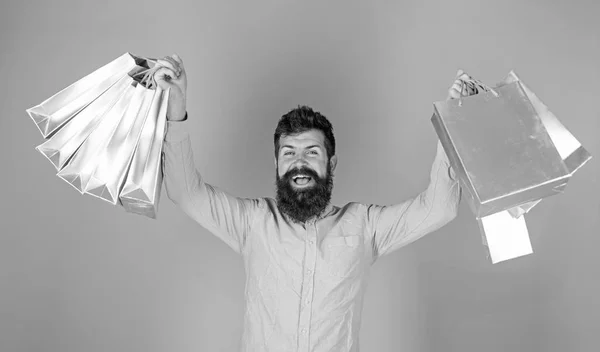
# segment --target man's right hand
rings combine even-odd
[[[170,92],[167,111],[167,120],[172,121],[182,121],[186,116],[186,101],[187,79],[186,72],[181,58],[176,54],[157,60],[157,63],[164,67],[157,70],[154,75],[154,79],[160,87],[165,90],[170,88]]]
[[[473,78],[462,70],[458,70],[455,81],[448,91],[447,100],[458,99],[462,97],[466,97],[474,95],[491,90],[491,88],[485,85],[481,82]]]
[[[469,89],[469,87],[464,83],[472,78],[468,74],[461,70],[458,70],[457,75],[456,73],[456,78],[451,87],[449,88],[448,93],[447,100],[458,99],[462,96],[462,97],[466,97],[475,94],[475,92]]]

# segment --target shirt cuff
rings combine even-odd
[[[189,124],[187,121],[187,111],[184,119],[179,121],[172,121],[166,120],[166,129],[164,141],[167,143],[177,143],[182,141],[186,139],[189,135]]]

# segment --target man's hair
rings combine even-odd
[[[335,155],[335,140],[332,126],[326,117],[318,112],[313,111],[313,109],[307,106],[300,106],[283,115],[279,121],[274,136],[275,156],[278,160],[278,155],[280,147],[280,137],[295,135],[314,129],[322,131],[325,137],[324,141],[328,159]]]

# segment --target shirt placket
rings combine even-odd
[[[310,336],[310,324],[312,308],[315,270],[317,251],[317,237],[315,221],[306,222],[305,243],[305,260],[304,275],[301,296],[299,327],[298,352],[309,352],[310,348],[309,340]]]

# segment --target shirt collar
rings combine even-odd
[[[334,207],[330,202],[326,207],[324,211],[315,219],[315,218],[312,219],[308,222],[315,222],[320,220],[328,216],[332,211]]]
[[[334,206],[330,203],[329,203],[326,208],[325,210],[320,218],[323,218],[328,216],[333,210]]]

